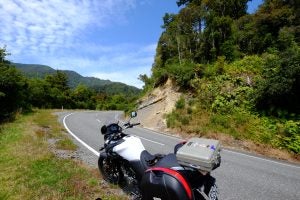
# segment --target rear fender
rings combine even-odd
[[[107,158],[107,156],[108,156],[106,152],[102,152],[102,154],[101,152],[99,158]]]
[[[174,154],[178,153],[176,152],[188,141],[183,141],[175,145],[174,150]]]

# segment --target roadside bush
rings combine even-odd
[[[182,95],[178,101],[177,101],[175,105],[176,109],[184,109],[185,107],[185,100],[183,96]]]
[[[169,128],[175,128],[177,126],[179,117],[179,114],[173,111],[172,113],[168,114],[166,118],[167,126]]]
[[[221,56],[217,58],[217,61],[212,64],[208,64],[204,69],[204,77],[213,77],[221,75],[225,73],[226,64],[227,65],[229,64],[226,62],[226,58],[223,56]]]
[[[225,65],[225,72],[231,75],[238,75],[238,76],[243,74],[254,75],[258,75],[262,72],[265,61],[261,56],[255,55],[251,55],[253,56],[246,56],[240,60],[235,61],[227,65]]]
[[[168,80],[169,76],[167,70],[164,68],[153,68],[153,72],[152,77],[154,83],[154,87],[157,87],[164,84]]]
[[[296,45],[292,47],[281,53],[270,54],[266,56],[267,61],[263,71],[262,78],[257,84],[254,95],[256,108],[261,111],[264,111],[269,114],[275,116],[283,115],[284,118],[286,114],[291,113],[300,114],[300,92],[299,94],[300,86],[300,48]],[[288,111],[285,114],[284,111]]]
[[[284,130],[286,137],[284,137],[284,141],[283,143],[286,148],[295,153],[300,153],[300,122],[297,122],[290,120],[284,124]]]
[[[170,128],[182,127],[190,124],[190,123],[192,116],[187,114],[185,108],[184,110],[180,109],[182,110],[174,110],[169,114],[166,117],[167,127]]]
[[[248,87],[244,86],[246,87],[241,87],[233,88],[232,91],[221,93],[215,97],[215,99],[212,104],[211,107],[214,112],[227,113],[232,113],[235,109],[240,108],[245,108],[246,110],[251,108],[251,102],[250,98],[249,98],[253,91],[251,87]]]
[[[167,65],[167,70],[171,77],[176,81],[177,85],[181,87],[182,88],[189,88],[191,87],[190,82],[195,76],[194,67],[196,67],[195,64],[187,62],[183,62],[180,66],[178,63],[172,64]]]

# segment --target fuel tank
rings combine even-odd
[[[123,138],[123,140],[125,141],[118,145],[113,148],[113,151],[117,153],[125,159],[129,161],[141,160],[140,159],[141,152],[145,150],[145,149],[140,139],[140,138],[130,135]]]

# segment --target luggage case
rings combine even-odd
[[[193,192],[189,184],[183,175],[176,171],[169,168],[159,167],[154,167],[147,170],[146,171],[141,181],[142,200],[194,200]]]
[[[199,138],[191,138],[180,148],[178,150],[176,154],[177,159],[179,163],[180,164],[186,166],[192,167],[197,169],[209,172],[215,169],[220,166],[221,159],[220,152],[221,148],[220,143],[218,140]]]

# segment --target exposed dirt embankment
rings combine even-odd
[[[141,99],[138,112],[138,119],[141,123],[143,127],[148,128],[154,130],[162,131],[166,131],[167,129],[165,117],[167,113],[171,112],[175,105],[181,94],[178,90],[178,88],[174,87],[171,81],[172,80],[168,80],[166,84],[155,89],[150,93]]]
[[[169,130],[167,127],[166,119],[165,115],[171,112],[175,107],[176,103],[182,94],[179,92],[177,87],[175,87],[171,80],[168,80],[166,84],[155,89],[141,99],[139,105],[138,114],[138,118],[133,120],[139,122],[140,122],[143,127],[157,131],[167,133],[181,137],[187,138],[192,137],[199,137],[201,136],[193,133],[187,134],[181,131],[179,132],[175,129]],[[223,146],[232,149],[259,154],[278,159],[281,159],[299,163],[300,158],[293,155],[285,150],[277,149],[267,145],[259,144],[246,140],[235,140],[232,136],[222,133],[209,133],[205,136],[207,137],[220,140]]]

